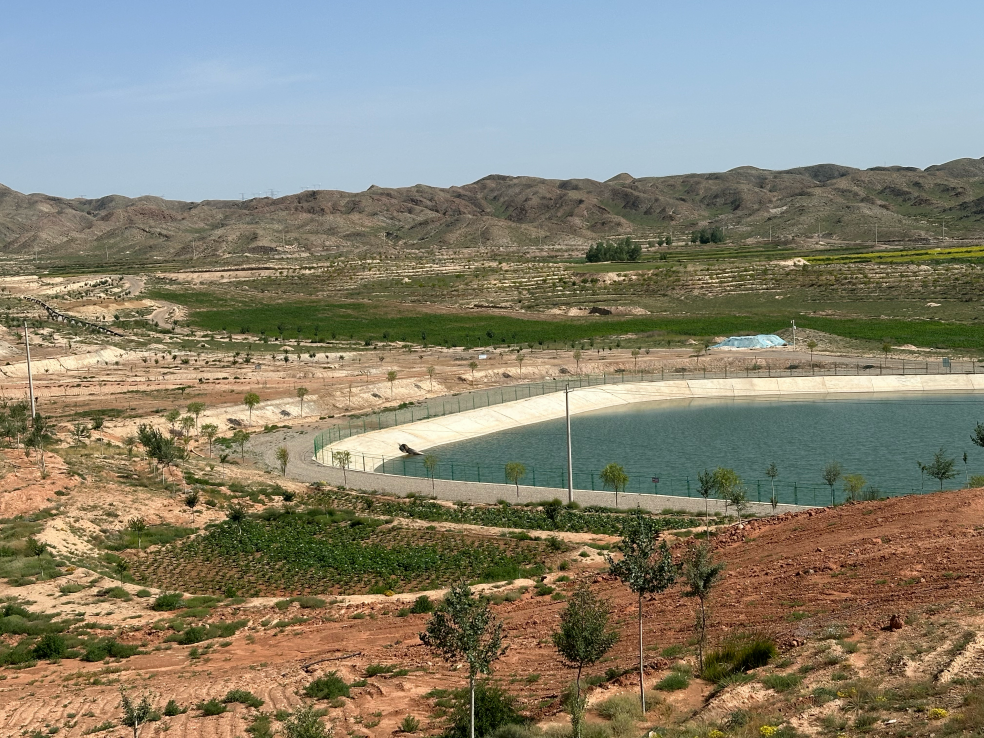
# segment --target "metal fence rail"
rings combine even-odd
[[[578,388],[616,384],[704,379],[726,379],[747,377],[764,378],[824,376],[914,376],[957,374],[976,374],[977,363],[972,361],[952,361],[945,358],[939,361],[888,361],[876,364],[838,363],[813,364],[808,366],[790,364],[785,368],[752,365],[738,370],[710,371],[690,371],[683,368],[657,372],[619,372],[599,375],[575,374],[535,383],[512,385],[452,395],[448,397],[430,399],[418,404],[386,409],[360,416],[351,416],[347,423],[331,426],[314,438],[315,458],[326,447],[350,437],[382,429],[561,391],[567,386]]]

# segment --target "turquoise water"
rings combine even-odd
[[[832,493],[821,477],[825,466],[832,461],[840,463],[845,474],[860,473],[882,494],[893,495],[939,489],[939,481],[920,474],[919,463],[929,464],[941,446],[956,460],[957,477],[943,484],[948,489],[964,486],[967,475],[984,474],[984,451],[970,442],[975,423],[984,420],[984,394],[919,394],[918,396],[881,394],[770,399],[705,399],[638,404],[577,415],[571,419],[575,488],[603,489],[597,474],[609,462],[621,463],[631,478],[626,491],[696,496],[696,475],[700,470],[724,466],[734,468],[745,481],[751,499],[769,501],[772,486],[764,471],[771,461],[778,465],[777,491],[781,502],[829,505]],[[439,461],[435,477],[469,481],[504,482],[504,464],[516,460],[528,468],[523,485],[566,488],[566,437],[562,418],[431,449]],[[382,470],[398,474],[428,476],[419,457],[388,461]],[[844,498],[843,483],[838,481],[833,491],[837,502]]]

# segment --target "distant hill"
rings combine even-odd
[[[134,198],[112,195],[97,199],[64,199],[41,194],[23,194],[0,185],[0,252],[9,256],[38,254],[43,260],[100,261],[154,261],[197,257],[327,255],[354,252],[385,254],[416,249],[566,253],[580,255],[584,245],[603,237],[629,234],[646,240],[672,233],[679,244],[694,227],[723,226],[730,240],[802,238],[820,234],[825,239],[870,240],[877,223],[880,241],[917,239],[938,233],[943,218],[950,236],[984,237],[984,158],[957,160],[923,169],[898,166],[861,170],[829,163],[778,171],[743,166],[726,172],[638,178],[624,172],[604,182],[587,179],[555,180],[521,176],[490,175],[471,184],[446,189],[422,185],[390,189],[373,186],[361,193],[321,190],[275,198],[181,202],[147,196]]]

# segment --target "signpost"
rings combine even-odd
[[[658,484],[660,480],[659,477],[654,476],[650,479],[654,484],[654,493],[658,493]]]

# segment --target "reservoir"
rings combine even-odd
[[[970,442],[976,422],[984,422],[984,393],[953,393],[816,395],[760,399],[693,399],[638,403],[575,415],[571,419],[575,489],[605,489],[598,474],[608,463],[622,464],[629,477],[626,492],[667,494],[697,497],[697,472],[722,466],[733,468],[744,480],[750,500],[770,501],[773,481],[765,473],[771,462],[780,470],[774,482],[780,503],[827,505],[845,498],[843,477],[830,488],[822,477],[829,462],[840,464],[843,474],[863,474],[870,492],[883,496],[938,490],[941,483],[921,471],[941,448],[955,461],[954,478],[944,481],[944,489],[963,487],[971,475],[984,473],[984,450]],[[428,449],[427,453],[437,458],[436,478],[505,483],[505,463],[518,462],[526,467],[520,485],[561,488],[567,486],[565,421],[561,418]],[[389,460],[376,471],[425,477],[429,475],[420,456]]]

